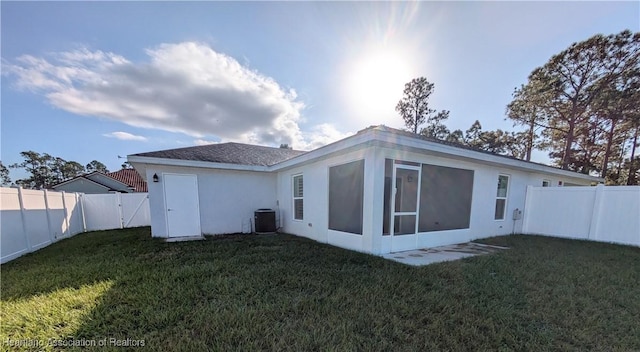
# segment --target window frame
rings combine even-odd
[[[499,188],[496,188],[496,193],[494,205],[494,221],[505,221],[506,219],[506,215],[508,207],[508,200],[510,184],[510,175],[506,174],[500,173],[497,178],[498,182],[497,183],[497,187],[499,187],[499,183],[500,177],[504,177],[503,176],[507,178],[507,183],[506,192],[504,197],[499,197],[498,192]],[[501,218],[496,218],[495,209],[495,205],[499,204],[498,203],[498,200],[504,200],[504,204],[503,213]]]
[[[476,173],[474,169],[469,169],[453,166],[449,166],[438,164],[433,164],[421,163],[421,178],[419,196],[419,209],[423,209],[426,204],[423,204],[423,190],[428,191],[430,185],[433,186],[425,176],[429,175],[429,168],[443,176],[442,175],[443,173],[452,172],[460,174],[463,173],[469,173],[465,176],[471,176],[470,179],[468,198],[468,213],[466,213],[466,226],[462,227],[454,226],[437,229],[432,229],[424,231],[421,231],[421,226],[425,225],[421,220],[424,215],[428,218],[429,214],[421,214],[419,210],[417,219],[418,223],[418,233],[429,233],[441,231],[449,231],[469,229],[471,226],[471,217],[473,205],[474,184]],[[456,205],[467,205],[467,203],[460,202],[458,197]],[[461,183],[456,182],[456,186],[459,190]],[[441,182],[439,186],[444,187],[444,186]],[[442,206],[448,206],[452,203],[447,204]],[[440,215],[443,213],[437,213]]]
[[[549,179],[543,179],[542,182],[542,187],[551,187],[551,180]],[[545,184],[546,182],[546,186]]]
[[[298,173],[300,174],[295,174],[291,176],[292,182],[292,220],[300,222],[304,221],[304,178],[302,173]],[[302,181],[302,196],[296,197],[296,178],[297,178],[300,177]],[[302,218],[296,218],[296,200],[302,200]]]

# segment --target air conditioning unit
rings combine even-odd
[[[259,234],[267,234],[276,232],[276,212],[271,209],[258,209],[254,214],[255,232]]]

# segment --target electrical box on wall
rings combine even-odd
[[[522,211],[520,209],[516,208],[513,212],[513,220],[520,220],[522,217]]]

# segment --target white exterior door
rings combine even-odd
[[[176,237],[201,236],[197,175],[164,174],[163,176],[165,203],[165,211],[167,222],[168,237]]]
[[[395,187],[393,188],[392,207],[392,221],[391,225],[392,245],[391,251],[393,252],[417,249],[417,235],[419,204],[419,196],[421,176],[421,167],[405,165],[395,165],[394,172]]]

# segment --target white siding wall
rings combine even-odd
[[[418,234],[418,248],[424,248],[466,242],[475,239],[520,232],[522,228],[522,219],[513,221],[511,216],[516,208],[524,210],[526,191],[528,185],[542,186],[542,179],[550,180],[552,186],[557,185],[559,181],[588,185],[588,181],[578,179],[564,178],[538,173],[525,172],[504,167],[477,163],[458,159],[448,158],[420,153],[406,152],[381,147],[380,158],[396,159],[434,165],[474,170],[474,177],[472,201],[469,229],[436,231]],[[498,175],[504,174],[509,176],[508,194],[505,220],[494,220]],[[391,236],[383,236],[383,240],[380,253],[388,253],[391,249]]]
[[[587,185],[588,181],[568,177],[564,178],[549,174],[525,172],[498,165],[489,165],[466,160],[378,147],[363,147],[303,165],[275,172],[261,172],[218,170],[202,168],[147,165],[147,179],[151,180],[154,173],[159,175],[160,183],[148,182],[149,187],[152,234],[156,237],[167,237],[162,173],[195,174],[198,178],[201,226],[204,234],[234,233],[247,231],[246,225],[257,208],[270,208],[278,210],[282,231],[342,247],[377,254],[391,252],[391,236],[382,236],[384,173],[384,158],[474,170],[474,184],[469,229],[439,231],[418,234],[417,247],[423,248],[469,241],[475,239],[522,231],[522,219],[513,222],[512,213],[514,209],[524,210],[527,185],[541,186],[543,180],[549,180],[552,186],[557,186],[559,181]],[[363,159],[365,163],[363,214],[363,234],[359,235],[328,230],[328,167]],[[509,190],[505,220],[498,221],[494,220],[496,189],[499,174],[510,175]],[[292,176],[302,173],[304,181],[304,217],[302,221],[293,220],[293,191]]]
[[[332,157],[307,165],[278,172],[278,200],[283,222],[283,231],[289,233],[307,237],[317,241],[360,251],[371,252],[372,214],[372,208],[374,204],[374,196],[371,191],[371,178],[373,167],[372,149],[362,149]],[[330,166],[338,165],[364,159],[365,159],[365,170],[363,212],[363,235],[340,232],[328,229],[328,171]],[[292,176],[302,173],[304,182],[304,219],[300,221],[293,219],[293,201],[292,195],[293,189]]]
[[[98,194],[109,193],[109,188],[81,178],[79,178],[55,187],[55,191],[73,192],[89,194]]]
[[[245,232],[249,231],[253,219],[254,211],[260,208],[267,208],[276,209],[276,174],[272,173],[244,171],[219,170],[200,168],[147,165],[147,176],[149,191],[152,233],[153,237],[167,237],[163,183],[163,173],[188,174],[197,175],[199,198],[201,229],[204,234],[219,234]],[[154,173],[159,176],[160,182],[156,183],[152,181]]]
[[[382,236],[384,165],[385,158],[474,170],[474,181],[470,225],[469,229],[438,231],[418,234],[418,247],[423,248],[470,241],[475,239],[518,232],[522,230],[522,220],[512,221],[512,213],[514,209],[524,210],[526,190],[528,185],[541,186],[544,179],[549,180],[552,186],[557,186],[559,181],[588,185],[588,181],[538,173],[532,173],[496,166],[419,153],[401,151],[385,148],[370,147],[361,150],[336,156],[306,165],[278,172],[278,199],[283,218],[284,231],[290,233],[310,238],[320,242],[333,244],[342,247],[378,254],[391,252],[391,236]],[[361,159],[365,159],[365,196],[363,213],[363,236],[328,230],[328,167]],[[300,173],[304,175],[304,221],[292,220],[292,176]],[[504,220],[498,221],[494,219],[497,180],[499,174],[510,175],[506,215]]]

